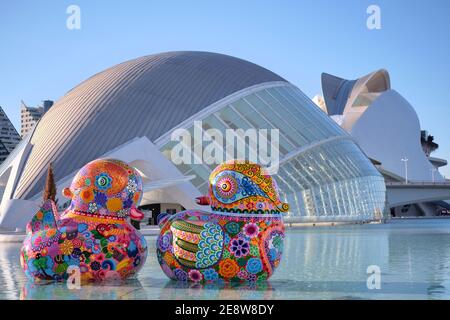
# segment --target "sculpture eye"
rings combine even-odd
[[[217,181],[215,188],[219,196],[219,197],[228,199],[232,197],[236,194],[238,188],[238,184],[236,180],[233,176],[229,175],[222,175]]]
[[[102,190],[110,189],[112,180],[111,178],[107,173],[100,173],[96,178],[95,183],[96,187]]]
[[[104,186],[103,187],[107,185],[107,181],[106,177],[100,177],[97,182],[98,182],[99,187],[100,186]]]
[[[253,182],[250,178],[240,173],[229,171],[223,171],[215,177],[212,183],[212,190],[215,196],[220,202],[228,204],[232,203],[251,196],[259,196],[267,198],[267,195],[260,189],[258,185]]]

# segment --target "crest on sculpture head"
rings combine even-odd
[[[275,214],[283,212],[287,212],[289,208],[288,204],[281,201],[277,185],[275,179],[263,168],[260,165],[246,161],[233,160],[217,166],[210,175],[209,203],[214,211],[255,214]]]

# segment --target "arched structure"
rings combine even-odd
[[[208,176],[215,164],[187,164],[175,165],[170,159],[170,151],[177,142],[170,139],[171,133],[176,129],[182,128],[193,131],[194,121],[202,121],[203,129],[214,128],[224,132],[228,129],[279,129],[280,169],[276,177],[285,201],[289,202],[292,209],[286,217],[293,220],[306,221],[369,220],[380,218],[385,206],[384,180],[350,136],[326,115],[294,85],[270,71],[247,61],[220,54],[204,52],[169,52],[139,58],[119,64],[93,76],[71,90],[48,111],[25,142],[23,152],[5,161],[6,165],[0,168],[0,175],[15,161],[20,162],[11,172],[0,208],[0,225],[10,228],[23,222],[7,223],[7,216],[21,213],[8,210],[8,204],[18,201],[36,204],[39,200],[48,163],[53,162],[58,188],[62,188],[82,165],[98,157],[113,156],[136,164],[140,169],[155,174],[150,179],[168,179],[181,175],[196,175],[192,181],[166,191],[155,191],[143,197],[151,203],[173,194],[185,208],[193,204],[186,199],[206,191]]]
[[[317,105],[351,135],[369,158],[379,166],[379,170],[390,180],[399,183],[409,182],[412,186],[437,182],[445,185],[430,185],[425,189],[413,189],[410,185],[391,187],[387,188],[387,198],[390,208],[407,204],[417,204],[418,210],[414,211],[426,215],[435,215],[437,206],[430,202],[428,206],[424,206],[422,202],[436,200],[448,200],[448,190],[449,185],[438,171],[438,167],[447,164],[447,160],[430,157],[424,150],[421,141],[421,128],[419,119],[413,107],[397,92],[391,89],[390,78],[386,70],[382,69],[355,80],[346,80],[326,73],[322,74],[323,99],[319,96],[314,97]],[[401,208],[395,208],[402,214],[409,209]]]

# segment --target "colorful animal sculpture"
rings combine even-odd
[[[252,281],[268,279],[279,264],[282,256],[284,237],[284,226],[281,213],[289,210],[288,204],[280,201],[278,190],[275,180],[262,169],[259,165],[247,162],[232,161],[219,165],[211,174],[209,180],[210,184],[209,195],[197,198],[199,204],[211,206],[211,211],[189,210],[172,215],[165,215],[158,221],[161,229],[157,242],[157,257],[163,271],[171,279],[184,281],[207,282],[219,280],[232,281]]]
[[[70,275],[79,272],[81,282],[93,282],[112,279],[125,279],[137,273],[144,264],[147,254],[147,245],[144,238],[127,220],[128,216],[136,220],[142,219],[143,215],[137,208],[142,196],[142,179],[137,171],[122,161],[110,159],[98,159],[87,164],[76,174],[69,188],[63,189],[63,194],[71,200],[69,207],[59,216],[55,203],[51,200],[47,200],[26,227],[27,234],[21,250],[21,264],[27,276],[35,281],[46,280],[66,281]]]

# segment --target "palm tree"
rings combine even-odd
[[[426,130],[422,130],[421,133],[421,144],[424,151],[427,156],[430,156],[431,153],[435,151],[439,148],[439,145],[438,144],[434,142],[434,136],[430,135]]]

